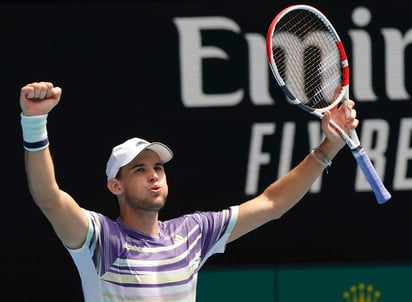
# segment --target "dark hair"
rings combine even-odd
[[[120,167],[116,175],[115,174],[115,179],[120,180],[121,175],[122,167]]]

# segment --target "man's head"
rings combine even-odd
[[[140,154],[145,150],[150,150],[156,152],[160,158],[163,163],[165,163],[171,160],[173,156],[171,149],[165,145],[159,142],[149,142],[143,139],[134,137],[128,140],[121,144],[114,147],[107,163],[106,173],[108,180],[116,177],[118,173],[121,168],[129,163]]]

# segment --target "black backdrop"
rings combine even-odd
[[[49,116],[48,128],[58,181],[63,189],[71,193],[83,207],[100,211],[112,217],[117,213],[116,203],[105,187],[105,165],[112,146],[131,136],[139,136],[164,142],[174,150],[175,158],[167,166],[170,194],[167,206],[161,214],[162,219],[198,210],[217,210],[246,200],[245,186],[252,126],[258,123],[276,124],[276,133],[265,139],[265,147],[272,156],[270,165],[262,167],[259,174],[258,192],[277,177],[280,146],[285,139],[281,135],[282,127],[288,122],[294,123],[297,129],[293,152],[294,164],[309,151],[304,133],[310,118],[288,105],[278,90],[268,70],[262,69],[261,77],[269,79],[273,104],[257,105],[251,98],[249,52],[244,36],[254,32],[263,38],[270,22],[278,11],[292,2],[284,1],[160,1],[90,2],[5,2],[0,4],[0,70],[2,101],[1,135],[2,139],[2,242],[3,281],[16,289],[21,297],[30,297],[32,301],[52,301],[62,292],[69,291],[67,301],[73,301],[80,296],[79,279],[70,258],[55,236],[49,224],[32,202],[25,181],[18,101],[19,88],[30,81],[49,80],[63,88],[62,101]],[[311,1],[334,22],[344,41],[350,58],[353,50],[348,30],[358,28],[352,23],[351,14],[357,7],[365,6],[373,16],[364,30],[372,40],[373,86],[378,98],[374,103],[359,99],[357,104],[359,119],[382,119],[390,124],[390,139],[387,146],[384,180],[392,195],[392,200],[383,206],[377,204],[372,193],[355,190],[355,164],[348,149],[343,149],[334,162],[330,173],[323,176],[320,191],[311,193],[281,219],[270,223],[229,245],[225,254],[212,257],[205,267],[213,267],[398,263],[411,263],[412,247],[410,243],[411,213],[410,188],[394,189],[393,183],[401,121],[410,117],[410,99],[397,99],[388,95],[385,88],[385,44],[382,37],[382,28],[392,28],[406,36],[411,27],[407,3],[392,1],[390,7],[373,1],[345,1],[345,5],[327,1]],[[206,94],[228,93],[243,88],[244,94],[240,102],[231,106],[187,107],[182,100],[182,80],[180,34],[173,18],[213,17],[218,16],[235,22],[241,28],[239,33],[204,30],[203,43],[223,48],[230,57],[226,60],[206,60],[202,78]],[[412,87],[407,75],[411,66],[410,47],[404,47],[405,87],[412,94]]]

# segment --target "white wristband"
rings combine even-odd
[[[35,116],[26,116],[21,112],[21,124],[23,135],[23,145],[26,150],[31,151],[38,151],[46,148],[49,144],[46,123],[47,125],[47,114]]]

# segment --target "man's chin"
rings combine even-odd
[[[165,204],[164,200],[163,202],[159,202],[159,203],[154,202],[151,207],[151,210],[154,211],[159,211],[164,208]]]

